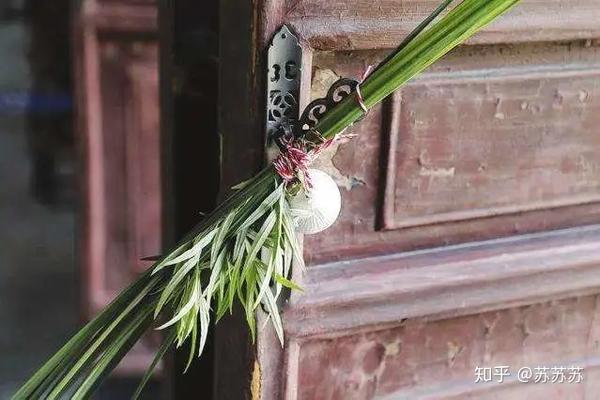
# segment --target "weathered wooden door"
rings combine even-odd
[[[343,211],[334,227],[317,236],[305,237],[304,250],[310,268],[300,279],[306,291],[293,294],[283,313],[287,342],[282,350],[268,329],[262,331],[255,346],[248,345],[241,321],[229,320],[217,328],[217,398],[308,399],[596,399],[600,391],[599,374],[600,306],[600,205],[600,46],[600,3],[596,0],[523,0],[522,4],[404,88],[352,129],[359,137],[331,151],[319,166],[334,176],[342,191]],[[265,48],[273,33],[286,22],[305,43],[302,69],[312,78],[303,82],[304,94],[321,95],[335,76],[358,77],[369,64],[376,64],[439,2],[435,0],[271,0],[256,2],[227,0],[221,4],[221,132],[223,136],[223,189],[246,177],[263,163],[265,84]],[[583,367],[583,383],[523,383],[519,380],[551,380],[557,366],[566,366],[565,377],[576,374],[570,367]],[[481,368],[491,368],[492,379],[477,383]],[[516,376],[530,367],[532,376]]]

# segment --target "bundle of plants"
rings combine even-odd
[[[134,396],[138,397],[156,365],[168,349],[189,343],[189,364],[202,354],[212,318],[216,322],[227,313],[231,313],[237,301],[242,306],[253,339],[256,334],[255,311],[261,306],[283,345],[284,331],[279,306],[282,293],[300,288],[289,279],[292,267],[302,266],[302,252],[297,239],[297,234],[317,232],[332,224],[339,213],[340,203],[339,192],[331,179],[325,173],[308,168],[323,149],[343,137],[343,132],[370,109],[455,47],[516,4],[520,0],[464,0],[455,5],[452,0],[446,0],[424,21],[383,61],[341,101],[311,126],[298,127],[279,138],[281,152],[274,162],[251,179],[233,188],[231,193],[212,213],[208,215],[174,248],[169,251],[74,336],[28,380],[13,399],[55,399],[65,397],[76,399],[88,398],[143,334],[154,325],[164,332],[164,341]]]

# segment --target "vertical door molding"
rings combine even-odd
[[[158,72],[157,13],[155,1],[133,2],[126,1],[82,0],[74,12],[75,96],[77,105],[76,126],[82,161],[80,249],[80,262],[82,273],[82,317],[88,321],[148,265],[141,262],[139,258],[159,254],[161,250],[161,212],[160,145],[158,111]],[[140,375],[151,361],[157,342],[150,334],[134,347],[117,369],[117,374]]]

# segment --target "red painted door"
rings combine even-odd
[[[598,307],[600,288],[600,137],[598,133],[600,102],[599,62],[600,4],[594,0],[524,0],[518,7],[401,90],[352,129],[359,137],[330,151],[317,166],[333,175],[342,191],[343,211],[335,226],[321,234],[304,238],[304,252],[310,268],[300,279],[306,291],[293,294],[283,313],[287,340],[282,350],[268,328],[260,333],[256,346],[249,343],[241,320],[229,319],[217,328],[216,398],[309,399],[596,399],[600,332]],[[284,0],[253,3],[232,0],[221,4],[221,132],[223,136],[223,189],[246,177],[263,163],[265,84],[264,54],[268,40],[283,22],[290,25],[304,42],[303,71],[310,71],[311,79],[302,83],[304,93],[317,98],[337,76],[359,77],[367,66],[379,62],[438,2],[434,0],[328,1]],[[528,384],[519,382],[519,369],[543,375],[538,369],[552,366],[583,367],[583,384],[556,383]],[[477,382],[478,368],[491,368],[494,375],[490,382]],[[509,377],[496,367],[508,366]]]

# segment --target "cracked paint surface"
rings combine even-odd
[[[536,385],[535,398],[593,399],[600,387],[600,366],[594,358],[600,356],[600,313],[598,296],[587,296],[438,321],[410,320],[399,326],[332,339],[311,340],[301,346],[299,369],[298,399],[343,400],[362,400],[388,397],[403,399],[424,398],[447,399],[487,399],[520,400],[529,388],[509,385],[484,389],[474,384],[474,367],[507,365],[516,371],[522,366],[583,365],[587,363],[585,383],[569,385],[552,384]],[[462,391],[458,396],[454,385],[458,385]]]

